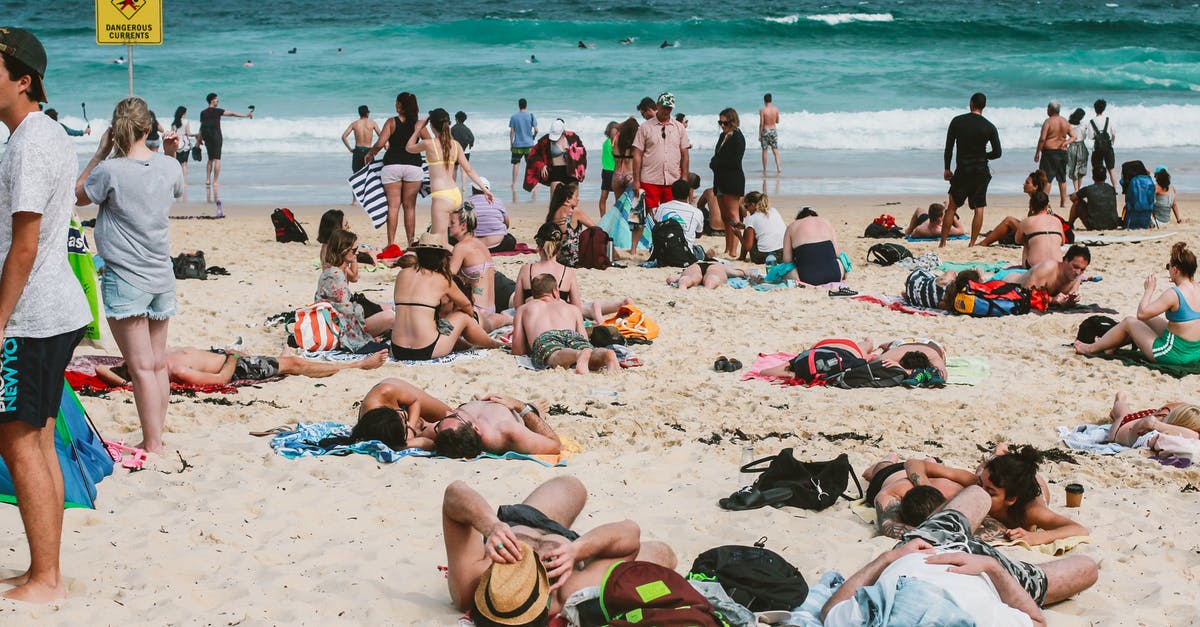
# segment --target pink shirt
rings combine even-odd
[[[682,151],[691,145],[685,127],[673,118],[661,124],[656,117],[641,125],[632,146],[643,151],[640,182],[664,186],[669,186],[681,177],[681,159]]]

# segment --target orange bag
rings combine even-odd
[[[333,350],[338,347],[341,328],[339,315],[329,302],[320,302],[296,310],[295,321],[292,331],[299,349],[307,351],[324,351]]]
[[[606,325],[615,326],[622,335],[627,338],[637,338],[647,340],[654,340],[659,334],[659,326],[638,308],[632,305],[622,305],[614,315],[605,321]]]

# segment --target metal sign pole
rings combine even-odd
[[[127,45],[128,63],[128,88],[130,97],[134,96],[134,88],[133,45],[131,40]]]

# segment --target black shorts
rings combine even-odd
[[[612,184],[613,174],[614,170],[602,170],[601,189],[603,191],[613,191]]]
[[[951,178],[949,193],[956,207],[962,207],[965,201],[972,210],[985,207],[987,203],[986,196],[988,185],[992,177],[986,166],[960,167]]]
[[[875,500],[882,488],[884,481],[891,476],[904,470],[904,462],[898,462],[878,470],[873,476],[865,493],[865,499],[867,504],[873,506]]]
[[[205,133],[201,135],[209,160],[217,160],[221,159],[223,136],[219,134]]]
[[[0,421],[5,423],[20,420],[36,428],[44,427],[48,418],[56,418],[62,399],[65,369],[77,345],[84,335],[85,328],[45,338],[5,337],[0,354],[0,369],[3,379],[3,386],[0,395]]]
[[[578,182],[576,178],[572,176],[569,166],[565,165],[550,165],[548,169],[547,184],[554,183],[563,183]]]
[[[355,147],[352,152],[352,172],[357,172],[365,166],[365,158],[370,149],[369,147]]]
[[[532,149],[529,147],[520,148],[516,147],[511,147],[511,164],[515,165],[518,164],[525,159]]]
[[[1093,169],[1100,168],[1110,170],[1115,168],[1115,157],[1113,149],[1110,145],[1107,149],[1094,148],[1091,154],[1091,162]]]
[[[1040,168],[1046,175],[1049,181],[1066,182],[1067,150],[1048,150],[1043,150],[1041,155]]]

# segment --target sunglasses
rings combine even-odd
[[[661,134],[662,139],[666,139],[666,132],[665,130],[666,126],[660,126]]]
[[[721,126],[727,126],[731,123],[727,120],[719,120],[718,123]]]
[[[449,414],[434,425],[433,430],[435,435],[439,433],[445,425],[447,420],[454,419],[460,421],[461,424],[474,428],[474,425],[469,421],[456,412]]]

